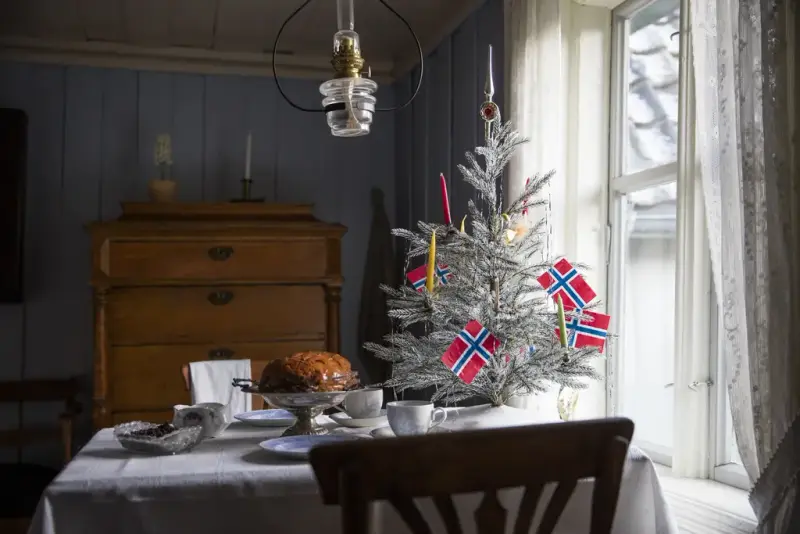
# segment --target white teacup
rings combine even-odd
[[[175,405],[173,409],[174,413],[173,424],[176,428],[180,428],[190,426],[203,426],[203,437],[218,437],[231,424],[226,414],[226,405],[219,403],[213,403],[199,403],[191,406],[185,405]]]
[[[366,388],[349,392],[343,402],[344,411],[352,418],[359,419],[378,417],[381,413],[383,402],[383,388]]]
[[[429,430],[439,425],[445,421],[447,416],[446,411],[441,408],[435,408],[430,401],[396,401],[387,403],[387,414],[390,427],[396,436],[406,436],[427,434]]]

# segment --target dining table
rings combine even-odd
[[[219,437],[205,440],[187,453],[169,456],[148,456],[123,449],[109,428],[98,431],[53,481],[42,495],[28,534],[160,534],[176,532],[197,534],[242,533],[255,532],[272,534],[341,533],[339,507],[323,505],[312,468],[307,461],[283,457],[262,448],[260,443],[280,436],[284,429],[249,426],[235,421]],[[648,457],[632,446],[625,465],[613,530],[613,534],[677,534],[678,530],[662,491],[654,465]],[[593,482],[588,478],[579,483],[561,517],[556,534],[588,534]],[[373,505],[376,533],[397,534],[410,532],[392,508],[384,503]],[[472,532],[473,514],[480,501],[480,494],[459,495],[455,502],[467,534]],[[317,421],[334,433],[358,434],[367,439],[387,439],[370,437],[371,428],[355,429],[340,427],[324,414]],[[518,489],[500,491],[500,499],[513,519],[522,492]],[[435,533],[445,531],[430,500],[419,500],[423,515],[430,518]],[[542,513],[553,487],[542,494],[538,514]]]

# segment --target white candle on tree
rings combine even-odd
[[[246,148],[246,154],[245,177],[246,181],[251,179],[251,162],[252,140],[252,133],[248,132]]]

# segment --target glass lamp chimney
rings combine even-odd
[[[337,0],[337,30],[333,39],[333,57],[331,62],[335,71],[335,77],[323,83],[320,87],[320,92],[324,96],[322,103],[332,135],[340,137],[352,137],[365,135],[369,133],[375,109],[376,98],[372,95],[377,91],[377,83],[370,79],[362,77],[361,72],[364,65],[364,60],[361,55],[360,39],[354,28],[354,15],[353,0]]]
[[[354,9],[352,0],[337,0],[337,26],[338,30],[354,30]]]

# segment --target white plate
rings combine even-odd
[[[264,441],[258,444],[260,447],[268,451],[287,458],[304,460],[308,458],[309,451],[314,447],[322,445],[345,442],[362,439],[370,439],[363,436],[359,436],[348,434],[329,434],[325,435],[299,436],[292,436],[276,438]]]
[[[332,419],[338,424],[345,427],[354,428],[362,428],[388,424],[386,416],[386,410],[382,409],[379,416],[368,418],[353,418],[349,415],[343,412],[339,412],[331,414],[330,417]]]
[[[393,431],[389,426],[385,426],[374,429],[370,432],[370,436],[374,438],[392,438],[397,437]],[[429,430],[428,433],[446,433],[451,432],[443,427],[437,426]]]
[[[280,409],[268,409],[266,410],[261,410],[246,412],[234,415],[234,418],[249,425],[263,427],[279,427],[292,426],[296,421],[296,417],[286,410]]]

